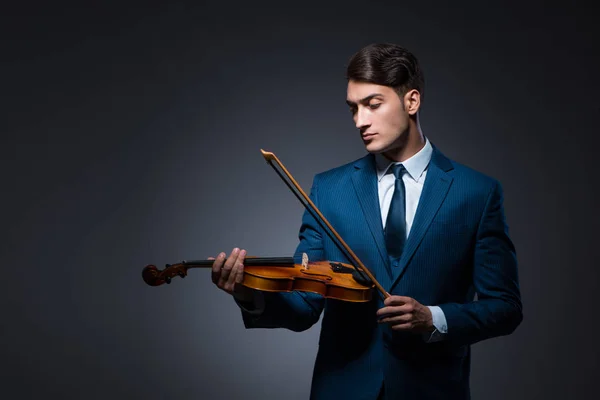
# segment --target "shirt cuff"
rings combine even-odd
[[[427,343],[431,343],[443,340],[445,335],[448,331],[446,318],[444,313],[440,307],[436,306],[426,306],[430,309],[432,316],[432,321],[435,328],[431,334],[425,334],[424,338]]]
[[[253,299],[250,301],[241,301],[234,297],[234,299],[238,306],[245,312],[253,316],[259,316],[264,312],[265,306],[264,294],[260,291],[256,290],[253,293]]]

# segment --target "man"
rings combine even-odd
[[[285,328],[296,331],[306,330],[316,323],[324,312],[311,389],[311,399],[469,399],[470,345],[485,339],[512,333],[522,320],[522,313],[515,252],[505,221],[501,185],[495,180],[447,158],[422,133],[419,122],[419,111],[423,97],[424,78],[416,57],[404,48],[391,44],[373,44],[361,49],[351,58],[347,70],[347,102],[368,154],[359,160],[316,175],[311,190],[311,199],[344,240],[390,295],[385,301],[376,293],[369,303],[352,303],[329,299],[307,292],[277,293],[257,292],[241,286],[245,251],[236,248],[228,257],[222,252],[213,263],[212,279],[218,287],[234,295],[241,308],[246,328]],[[307,253],[309,260],[350,261],[319,222],[307,211],[304,215],[299,236],[300,242],[294,257]]]

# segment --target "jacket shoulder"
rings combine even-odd
[[[487,197],[490,192],[494,190],[502,189],[500,182],[495,178],[471,167],[456,161],[448,157],[444,154],[434,145],[434,151],[432,157],[432,162],[454,179],[454,184],[466,193],[473,195],[479,194]]]
[[[453,160],[449,160],[453,167],[451,174],[456,183],[468,192],[475,194],[476,193],[486,197],[493,191],[502,191],[502,186],[499,180],[492,176],[484,173],[469,166]]]

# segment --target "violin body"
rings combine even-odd
[[[250,266],[244,267],[243,285],[253,289],[270,292],[285,292],[298,291],[318,293],[324,297],[352,302],[367,302],[371,300],[372,288],[358,283],[353,277],[352,273],[355,269],[351,265],[326,261],[308,263],[306,267],[300,264],[296,264],[292,267],[270,267]]]

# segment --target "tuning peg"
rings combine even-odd
[[[167,276],[166,278],[165,276],[165,282],[168,284],[172,283],[171,282],[171,277]]]

